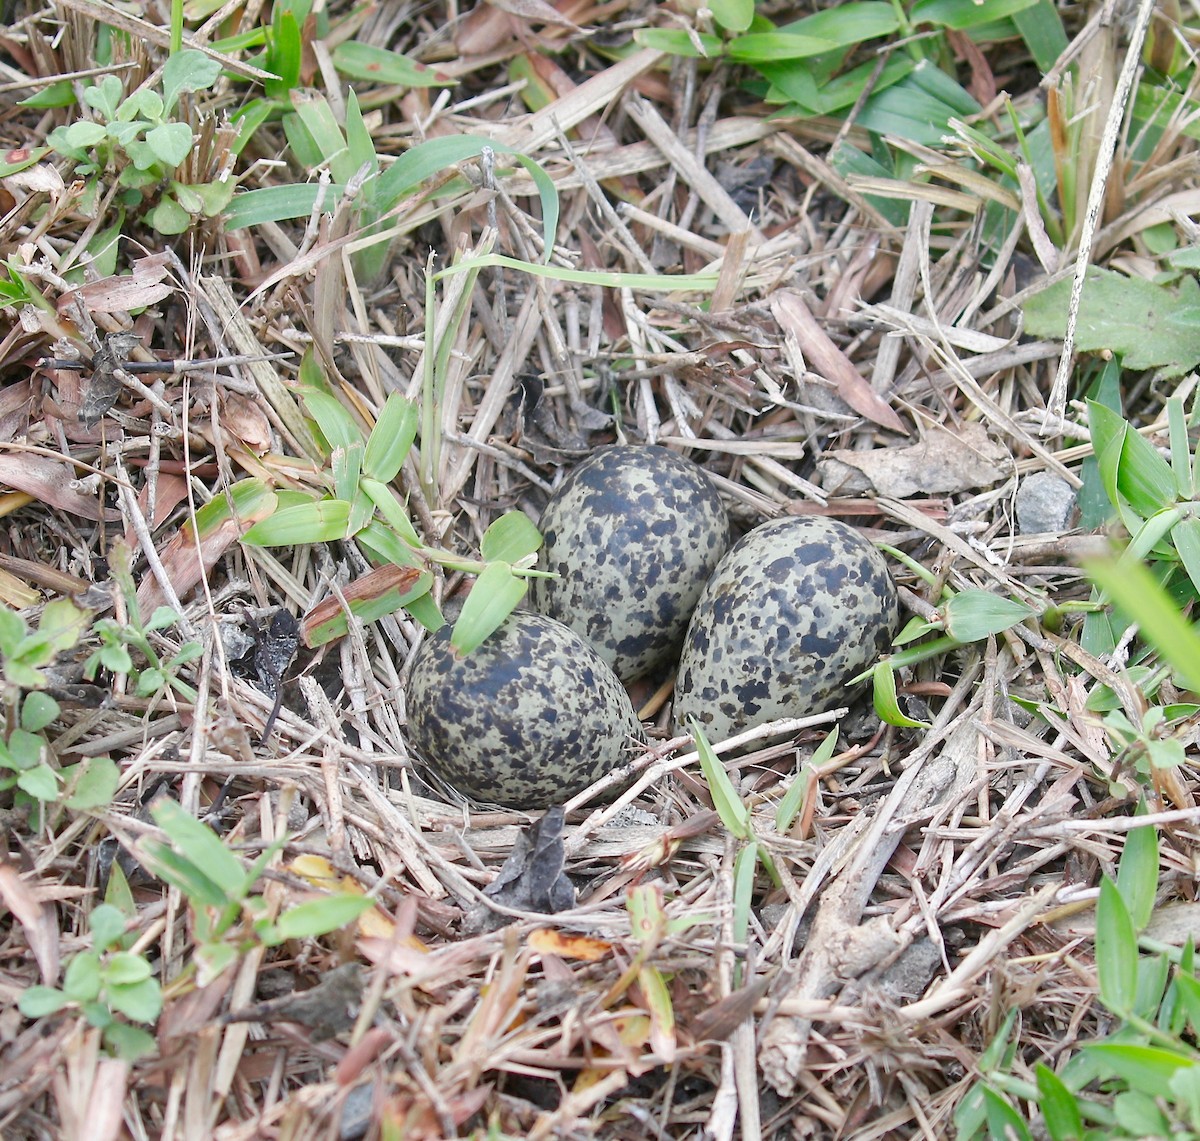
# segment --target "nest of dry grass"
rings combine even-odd
[[[313,463],[287,410],[302,355],[310,349],[343,402],[368,424],[390,391],[420,397],[428,252],[447,262],[495,232],[496,250],[534,262],[543,255],[532,183],[519,173],[494,182],[464,163],[471,186],[447,200],[424,191],[394,213],[395,253],[381,281],[356,279],[348,214],[224,233],[217,219],[171,242],[131,225],[119,259],[125,277],[72,286],[52,268],[97,226],[69,203],[69,168],[44,171],[5,193],[0,252],[22,264],[55,311],[0,310],[0,593],[18,609],[86,594],[98,613],[128,620],[107,568],[119,539],[130,545],[142,603],[177,597],[185,622],[156,636],[167,652],[194,635],[205,654],[185,671],[198,696],[139,698],[116,673],[87,686],[60,660],[63,711],[48,735],[58,765],[106,754],[121,770],[112,805],[84,814],[5,807],[0,816],[0,1131],[11,1138],[642,1137],[942,1137],[1008,1011],[1020,1011],[1016,1072],[1053,1059],[1100,1025],[1088,924],[1074,913],[1114,862],[1137,789],[1083,703],[1089,688],[1114,678],[1072,635],[1022,625],[916,668],[903,679],[908,709],[932,729],[890,729],[860,711],[843,724],[838,753],[808,780],[803,814],[784,835],[774,829],[774,806],[829,727],[822,719],[725,764],[782,878],[777,889],[760,876],[745,940],[735,938],[735,863],[741,846],[716,815],[691,741],[670,736],[668,694],[641,694],[655,729],[632,786],[611,805],[580,795],[537,856],[571,877],[578,906],[556,914],[502,907],[484,893],[531,819],[457,804],[424,782],[407,749],[402,691],[422,627],[402,612],[294,659],[267,738],[273,697],[231,659],[221,629],[254,630],[281,606],[301,616],[368,570],[349,543],[251,550],[226,533],[199,552],[188,519],[247,474],[279,487],[314,487]],[[827,162],[831,140],[856,132],[850,121],[770,119],[731,73],[642,49],[613,64],[573,31],[483,6],[455,22],[440,7],[381,9],[364,16],[356,38],[409,52],[460,81],[445,100],[411,89],[371,112],[376,149],[394,155],[417,139],[471,131],[513,145],[542,164],[562,195],[559,264],[643,274],[714,273],[711,292],[608,289],[499,269],[482,272],[448,366],[436,487],[400,476],[425,539],[470,555],[490,521],[514,506],[534,516],[564,469],[617,434],[674,447],[709,470],[741,528],[786,513],[827,513],[869,530],[954,590],[976,587],[1039,604],[1085,598],[1078,533],[1020,534],[1014,504],[1022,480],[1044,472],[1077,487],[1086,430],[1049,409],[1061,345],[1015,340],[1022,294],[1037,276],[1022,232],[984,259],[986,202],[966,186],[953,201],[914,184],[910,224],[900,229]],[[127,856],[152,829],[145,805],[165,790],[249,861],[286,835],[259,888],[273,914],[312,896],[317,868],[371,893],[377,909],[336,935],[250,949],[204,988],[189,973],[197,932],[186,901]],[[130,880],[138,943],[165,989],[155,1055],[132,1064],[102,1052],[98,1031],[71,1012],[30,1023],[15,1002],[89,944],[87,919],[117,862]],[[3,145],[37,142],[54,117],[15,106],[13,84],[91,66],[71,45],[81,21],[111,18],[101,0],[65,0],[52,10],[19,12],[4,35]],[[35,365],[90,320],[98,336],[131,328],[142,338],[130,360],[212,361],[121,386],[105,415],[82,419],[94,373]],[[1194,186],[1194,147],[1180,136],[1175,178],[1131,195],[1102,252],[1135,255],[1136,220],[1161,196]],[[349,1025],[315,1018],[296,996],[348,962],[365,964]],[[240,161],[250,187],[288,179],[281,132],[267,124]],[[1187,898],[1194,839],[1186,822],[1171,834],[1161,900]],[[537,60],[554,101],[527,113],[503,68]],[[571,16],[621,38],[650,15],[618,3]],[[896,562],[906,607],[928,617],[939,593]],[[639,930],[627,902],[639,886],[665,925]],[[1193,774],[1186,768],[1163,791],[1178,809],[1193,806]],[[1088,24],[1079,42],[1120,44],[1119,27]],[[148,75],[162,45],[133,45],[132,70]],[[1149,380],[1137,399],[1151,423],[1164,395]],[[558,67],[536,49],[573,41]]]

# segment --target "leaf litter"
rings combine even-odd
[[[120,623],[178,602],[180,623],[151,632],[164,661],[195,633],[204,655],[180,667],[197,694],[139,693],[110,670],[103,703],[63,700],[46,749],[60,766],[111,757],[120,785],[85,811],[0,807],[0,1130],[4,1135],[247,1139],[262,1136],[947,1137],[1008,1011],[1020,1011],[1013,1073],[1026,1077],[1102,1024],[1085,907],[1118,854],[1137,784],[1087,703],[1104,686],[1138,704],[1117,673],[1065,633],[1018,622],[900,675],[911,729],[887,729],[856,708],[837,754],[806,768],[830,720],[798,712],[785,743],[714,743],[755,838],[779,874],[738,893],[739,838],[721,821],[691,738],[670,736],[664,691],[639,695],[656,731],[628,772],[542,818],[462,803],[426,781],[406,746],[402,688],[423,624],[397,607],[417,571],[371,568],[353,542],[262,547],[238,541],[289,496],[322,488],[320,441],[299,394],[316,372],[329,395],[367,426],[391,392],[420,396],[425,353],[445,352],[435,433],[395,483],[423,540],[474,557],[490,523],[514,506],[534,517],[561,470],[617,432],[679,448],[707,467],[743,528],[789,511],[844,516],[905,557],[893,563],[911,613],[935,623],[945,588],[1035,604],[1087,599],[1068,536],[1017,536],[1012,503],[1022,480],[1047,471],[1077,487],[1090,435],[1082,412],[1047,423],[1057,344],[1060,335],[1063,285],[1034,280],[1021,232],[1043,253],[1048,239],[1027,180],[1002,188],[959,163],[911,179],[870,159],[863,126],[903,128],[903,101],[796,86],[775,62],[761,67],[789,114],[775,119],[738,72],[667,55],[633,9],[524,1],[405,17],[334,5],[340,44],[311,40],[296,73],[345,118],[345,93],[327,86],[337,61],[357,81],[364,127],[390,168],[413,142],[472,136],[453,161],[418,170],[375,217],[316,167],[304,215],[251,216],[249,192],[286,191],[305,175],[278,162],[286,141],[274,107],[240,155],[236,227],[208,217],[158,253],[164,236],[131,221],[111,269],[84,269],[110,216],[88,212],[69,168],[44,155],[5,178],[0,249],[8,264],[0,362],[11,395],[0,416],[4,566],[41,599],[93,591]],[[1190,277],[1173,292],[1151,281],[1093,269],[1074,336],[1081,351],[1125,353],[1128,369],[1155,369],[1125,409],[1158,442],[1164,393],[1194,365]],[[88,917],[105,898],[127,917],[121,945],[150,963],[163,995],[151,1049],[132,1062],[73,1010],[30,1023],[16,1003],[30,985],[65,986],[64,963],[92,946]],[[39,114],[15,99],[92,66],[83,25],[96,20],[134,34],[122,64],[139,83],[170,44],[169,30],[91,0],[70,0],[55,26],[28,12],[5,29],[4,148],[38,146]],[[260,860],[255,927],[223,943],[146,865],[147,843],[181,876],[239,875]],[[1187,811],[1172,819],[1160,925],[1190,929],[1194,771],[1185,764],[1159,791]],[[228,71],[183,109],[232,111],[269,68],[198,23],[186,35]],[[149,806],[166,792],[237,855],[207,868],[165,848]],[[333,935],[272,924],[335,891],[373,904]],[[109,588],[109,557],[122,531],[137,552],[137,596]],[[979,97],[1013,60],[961,41]],[[216,629],[231,622],[254,630],[250,671],[234,669]],[[438,269],[474,257],[430,313],[424,267],[432,250]],[[556,186],[563,222],[547,246],[533,162]],[[424,339],[457,300],[469,316],[450,345]],[[360,254],[385,227],[392,243],[382,274],[368,279]],[[806,798],[797,823],[777,829],[776,805],[801,780]],[[54,663],[60,695],[82,679],[72,651]],[[1087,25],[1078,46],[1117,45],[1117,25]],[[928,68],[906,90],[943,114]],[[34,368],[73,343],[84,368]],[[120,369],[126,359],[189,365],[142,376]],[[375,621],[347,619],[350,603],[384,598]],[[1195,157],[1189,137],[1165,131],[1164,155]],[[1013,207],[1008,239],[988,228],[997,201]],[[832,119],[799,115],[797,100],[817,97]],[[447,568],[436,585],[449,598],[461,576]],[[866,473],[849,489],[832,464]],[[888,34],[892,8],[869,6]]]

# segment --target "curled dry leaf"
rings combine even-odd
[[[920,495],[951,494],[988,486],[1006,478],[1012,471],[1012,457],[1004,446],[991,439],[980,423],[966,423],[954,431],[938,425],[928,426],[920,442],[909,447],[858,451],[846,449],[832,450],[816,464],[820,483],[829,494],[840,495],[874,494],[899,499]]]
[[[174,286],[165,281],[169,267],[167,254],[161,253],[142,258],[134,262],[131,273],[107,277],[81,286],[62,295],[57,306],[61,317],[65,306],[78,297],[89,313],[124,313],[131,310],[144,308],[164,299],[172,293]]]
[[[888,430],[904,434],[905,428],[895,411],[875,392],[849,359],[829,336],[798,293],[780,290],[771,297],[771,310],[781,330],[794,336],[813,371],[835,384],[839,396],[850,408]]]
[[[120,518],[119,511],[104,508],[94,492],[81,490],[74,468],[65,460],[61,462],[45,456],[23,453],[0,455],[0,483],[27,493],[43,503],[80,517],[96,521],[112,522]]]

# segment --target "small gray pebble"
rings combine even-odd
[[[1044,471],[1032,473],[1022,480],[1016,494],[1016,510],[1018,530],[1022,534],[1060,533],[1068,528],[1071,514],[1075,505],[1076,493],[1069,483],[1057,475]]]

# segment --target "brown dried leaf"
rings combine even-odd
[[[39,967],[43,983],[52,986],[58,980],[60,965],[58,924],[54,908],[38,899],[35,893],[13,865],[7,862],[0,862],[0,899],[22,926],[26,939]]]
[[[920,442],[909,447],[858,451],[843,449],[832,450],[816,464],[822,487],[831,494],[843,495],[874,494],[899,499],[920,495],[950,494],[994,484],[1011,473],[1013,460],[1007,449],[989,437],[980,423],[965,423],[956,432],[936,424],[929,426]]]
[[[90,520],[111,522],[120,518],[119,511],[102,507],[94,492],[82,491],[72,486],[76,481],[75,471],[65,460],[60,462],[45,456],[23,453],[0,455],[0,483],[32,495],[36,499],[53,507]]]
[[[782,330],[794,336],[813,371],[835,384],[841,399],[855,411],[885,428],[903,434],[905,429],[897,414],[871,387],[849,359],[829,336],[797,292],[779,291],[772,295],[770,302],[773,315]]]
[[[90,313],[121,313],[155,304],[171,294],[175,286],[164,283],[169,267],[168,254],[162,253],[142,258],[132,264],[132,273],[107,277],[81,286],[62,295],[56,305],[61,316],[65,305],[77,297]]]

